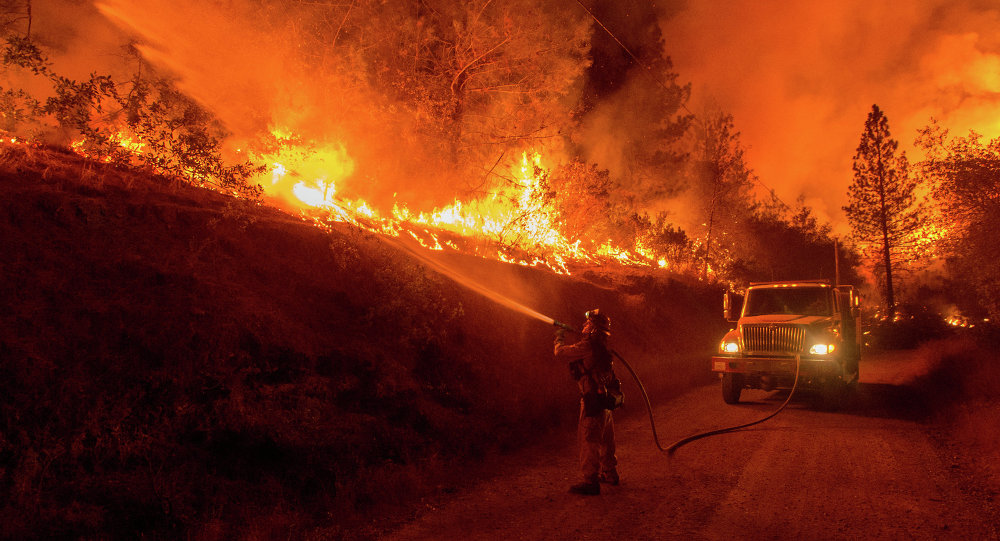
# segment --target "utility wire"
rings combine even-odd
[[[666,85],[659,76],[657,76],[647,64],[643,62],[634,54],[631,51],[591,10],[579,0],[575,0],[591,17],[636,63],[639,66],[645,70],[650,77],[665,90],[669,91],[670,87]],[[697,116],[688,108],[686,104],[682,102],[681,107],[690,114],[697,119]]]

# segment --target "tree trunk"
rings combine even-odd
[[[708,270],[712,237],[712,232],[714,220],[714,197],[712,206],[713,204],[710,214],[705,246],[705,252],[702,273],[702,277],[706,282],[708,279]]]
[[[890,251],[890,245],[888,227],[888,218],[886,204],[886,187],[885,170],[881,154],[878,159],[878,174],[880,205],[880,219],[883,236],[883,259],[885,267],[886,279],[886,297],[887,313],[890,320],[895,316],[895,306]]]
[[[886,276],[886,297],[888,314],[890,318],[894,317],[894,312],[895,306],[892,273],[889,242],[888,237],[888,229],[883,220],[883,254]]]

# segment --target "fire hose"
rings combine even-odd
[[[775,411],[762,418],[752,422],[730,427],[703,432],[682,439],[670,445],[666,450],[661,447],[657,439],[656,443],[659,449],[671,456],[676,449],[690,442],[703,438],[741,430],[764,422],[772,418],[782,411],[788,404],[794,394],[798,384],[800,365],[800,356],[796,354],[796,369],[792,388],[785,400]],[[652,412],[649,408],[650,416],[650,422],[653,424]],[[633,370],[621,359],[630,372]],[[653,429],[655,439],[655,425]],[[649,406],[648,397],[647,399],[647,407]],[[644,398],[646,396],[643,389]]]
[[[796,355],[796,370],[793,385],[786,399],[776,410],[764,417],[755,421],[739,425],[698,433],[679,440],[664,448],[660,442],[656,429],[652,406],[645,388],[640,378],[628,362],[616,350],[610,350],[611,354],[623,364],[632,377],[640,391],[647,409],[650,424],[655,444],[659,450],[670,456],[680,447],[686,444],[703,438],[738,431],[764,422],[774,417],[788,405],[797,387],[800,368],[800,356]],[[576,329],[564,323],[553,320],[554,325],[571,332],[580,333]]]
[[[535,318],[571,332],[579,334],[580,332],[570,325],[557,321],[510,299],[464,276],[438,261],[433,259],[413,248],[397,241],[395,244],[413,255],[433,268],[450,277],[460,284],[494,301]],[[762,419],[749,423],[701,433],[682,439],[665,448],[660,443],[656,429],[651,403],[645,388],[637,374],[625,359],[618,352],[611,350],[612,355],[622,362],[633,378],[641,392],[646,406],[655,443],[659,450],[671,456],[676,449],[692,441],[711,436],[740,430],[766,421],[772,418],[785,408],[790,401],[797,387],[800,364],[800,358],[796,355],[796,368],[795,379],[791,391],[783,404],[775,411]]]

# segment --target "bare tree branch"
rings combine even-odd
[[[510,36],[506,36],[504,39],[465,65],[453,78],[450,87],[453,94],[457,94],[456,87],[461,76],[474,65],[482,59],[497,50],[509,41]]]

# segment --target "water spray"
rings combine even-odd
[[[497,303],[566,331],[579,334],[578,330],[572,326],[554,319],[513,300],[479,283],[421,252],[395,239],[385,239],[403,249],[432,268],[449,277],[457,283]],[[618,352],[611,349],[610,353],[624,365],[639,388],[648,412],[651,427],[656,445],[663,452],[672,453],[675,448],[683,444],[687,441],[678,442],[665,450],[660,443],[656,431],[652,408],[647,392],[639,377],[630,365]]]
[[[383,240],[400,248],[421,261],[429,267],[450,278],[457,283],[499,304],[549,324],[553,324],[573,330],[570,326],[555,321],[554,319],[513,300],[485,286],[439,261],[430,257],[426,253],[395,238],[385,236]]]
[[[459,284],[486,297],[495,302],[566,331],[579,334],[578,330],[572,326],[554,319],[513,300],[479,283],[421,252],[395,239],[385,239],[403,249],[429,266],[447,276]],[[615,351],[609,351],[624,365],[633,378],[640,390],[646,405],[655,442],[660,450],[666,452],[659,442],[655,427],[651,404],[644,386],[636,373],[623,357]]]
[[[513,300],[479,283],[421,252],[395,239],[386,239],[439,272],[449,277],[457,283],[499,304],[566,331],[579,334],[580,332],[572,326],[554,319]],[[795,382],[789,395],[785,401],[776,411],[761,419],[750,423],[696,434],[680,440],[665,448],[660,443],[656,429],[651,403],[645,388],[637,374],[628,362],[616,351],[610,350],[611,354],[625,366],[640,390],[647,410],[655,444],[659,450],[671,456],[676,449],[692,441],[706,437],[739,430],[765,421],[775,416],[789,403],[797,385],[799,372],[799,359],[797,356]]]

